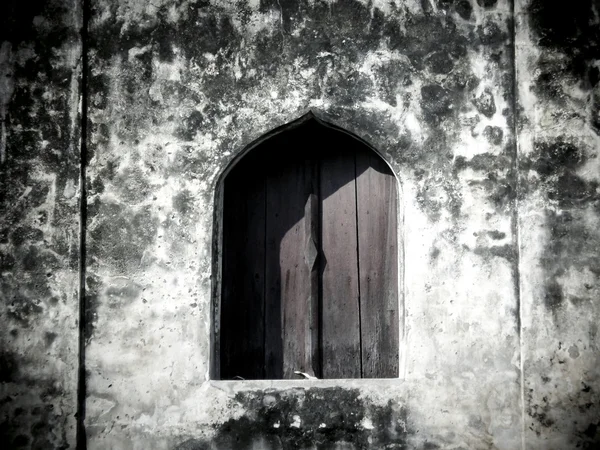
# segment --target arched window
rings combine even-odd
[[[398,339],[399,333],[398,292],[397,207],[396,180],[386,163],[368,146],[346,133],[310,118],[269,138],[250,151],[233,167],[224,179],[222,279],[218,365],[221,379],[269,379],[296,378],[294,371],[306,372],[319,378],[382,378],[398,376]]]

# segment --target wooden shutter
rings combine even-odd
[[[358,252],[360,256],[359,270],[362,360],[362,378],[385,378],[398,376],[399,341],[397,216],[396,180],[383,160],[373,152],[359,151],[356,155],[356,165]]]
[[[220,365],[222,378],[294,378],[294,371],[307,372],[323,378],[397,377],[398,373],[398,263],[397,259],[396,186],[394,176],[381,158],[359,141],[346,134],[321,125],[314,120],[295,129],[281,133],[262,144],[242,160],[226,178],[224,191],[223,266],[221,310]]]
[[[268,167],[266,181],[267,190],[266,227],[266,336],[265,340],[266,354],[266,378],[294,378],[294,370],[314,374],[313,363],[318,346],[316,335],[311,328],[317,318],[315,309],[317,305],[316,279],[313,275],[313,259],[309,253],[312,240],[311,232],[314,218],[309,210],[313,195],[316,190],[313,161],[305,156],[303,141],[295,132],[276,137],[271,144],[272,158],[264,163]]]
[[[355,153],[353,147],[345,148],[346,138],[341,142],[333,143],[337,148],[331,150],[322,160],[320,174],[321,179],[322,251],[322,348],[323,378],[361,378],[359,288],[357,238],[355,169]]]
[[[240,377],[246,379],[260,379],[264,377],[264,349],[265,245],[265,220],[266,190],[264,172],[258,155],[248,155],[244,163],[234,168],[227,178],[224,188],[223,233],[222,286],[220,348],[220,371],[222,380]]]

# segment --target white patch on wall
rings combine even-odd
[[[425,139],[420,122],[417,118],[414,113],[410,112],[405,115],[404,124],[406,128],[411,134],[411,140],[418,142],[422,144]]]
[[[371,430],[375,428],[370,418],[364,418],[361,422],[362,429],[363,428],[367,430]]]
[[[296,428],[300,428],[301,424],[301,418],[297,415],[295,415],[294,414],[292,424],[291,422],[290,427]]]

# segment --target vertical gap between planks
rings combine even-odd
[[[354,148],[354,173],[355,207],[355,216],[356,238],[357,269],[358,307],[358,316],[359,338],[359,347],[360,369],[360,378],[364,378],[363,369],[363,358],[362,345],[363,341],[362,330],[361,297],[360,262],[359,235],[359,225],[358,221],[359,217],[358,209],[359,205],[358,204],[357,161],[357,152]]]
[[[323,252],[322,226],[323,218],[321,179],[322,162],[321,158],[316,158],[316,171],[315,171],[318,215],[317,216],[318,237],[317,256],[317,277],[318,291],[317,306],[318,310],[317,314],[318,320],[317,328],[318,342],[317,341],[318,353],[319,375],[315,374],[316,377],[323,378],[323,368],[324,368],[323,353],[323,272],[325,260]]]
[[[316,182],[317,178],[316,173],[316,159],[311,155],[309,159],[305,162],[309,179],[309,185],[307,202],[309,208],[305,208],[305,213],[308,212],[305,227],[308,226],[309,231],[306,246],[306,248],[314,247],[315,254],[309,267],[309,281],[310,285],[309,308],[310,313],[307,319],[309,333],[306,337],[308,344],[306,347],[309,353],[308,359],[310,362],[309,366],[312,371],[312,376],[319,377],[318,344],[318,258],[319,254],[318,221],[318,216],[319,212]]]
[[[81,80],[80,87],[81,91],[80,140],[80,152],[79,183],[80,187],[79,210],[80,215],[79,232],[79,324],[78,359],[77,400],[76,431],[76,450],[86,450],[87,444],[85,425],[86,379],[85,367],[86,357],[85,351],[86,327],[86,313],[87,307],[85,278],[86,280],[86,237],[87,211],[87,201],[86,178],[87,158],[88,84],[88,72],[89,68],[88,49],[89,0],[81,0]]]
[[[312,325],[316,328],[317,340],[313,345],[316,345],[316,367],[313,368],[315,377],[322,378],[321,329],[322,317],[321,312],[322,296],[322,292],[320,280],[321,264],[322,259],[321,255],[322,251],[321,227],[320,180],[319,174],[320,170],[320,163],[318,158],[313,156],[312,163],[313,190],[315,195],[314,204],[316,210],[313,214],[314,226],[314,231],[316,234],[314,245],[316,246],[316,261],[313,266],[317,273],[315,279],[317,284],[316,291],[316,297],[315,301],[316,311],[313,316],[317,323]]]

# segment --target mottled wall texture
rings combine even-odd
[[[600,449],[600,6],[596,0],[391,0],[9,0],[0,5],[0,435],[3,448],[224,450],[229,449]],[[222,381],[211,379],[212,345],[220,282],[221,188],[225,171],[257,138],[308,113],[364,139],[387,160],[399,180],[399,234],[402,244],[400,375],[396,380]]]
[[[78,323],[79,307],[80,222],[79,206],[81,119],[79,108],[81,96],[82,52],[81,32],[82,12],[76,1],[56,0],[15,1],[7,0],[0,7],[0,448],[66,448],[74,445],[76,429],[79,329]]]

